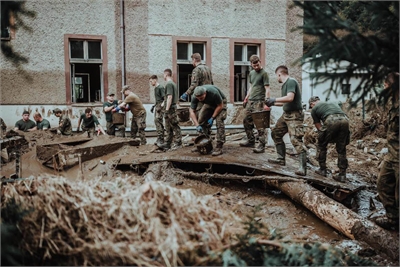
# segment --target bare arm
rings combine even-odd
[[[172,95],[168,95],[167,97],[167,101],[165,110],[168,111],[169,111],[170,108],[172,103]]]
[[[275,106],[283,106],[284,103],[289,103],[293,101],[295,94],[293,92],[289,92],[286,96],[277,98],[275,100]]]
[[[101,133],[103,133],[104,135],[108,135],[107,134],[104,130],[100,124],[98,124],[98,129],[100,129]]]
[[[213,115],[212,116],[213,119],[215,119],[221,111],[223,108],[223,102],[221,102],[216,108],[214,111]]]
[[[322,124],[320,123],[316,123],[314,124],[318,131],[320,131],[322,127]]]
[[[190,117],[195,125],[196,126],[198,126],[199,125],[195,112],[196,111],[191,108],[189,108]]]
[[[271,90],[269,85],[265,85],[264,87],[266,91],[265,90],[266,94],[266,98],[270,98],[270,92]]]

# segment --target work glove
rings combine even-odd
[[[155,105],[152,106],[150,111],[152,112],[150,113],[154,113]]]
[[[213,124],[214,119],[211,117],[208,121],[208,125],[211,127]]]
[[[129,105],[126,105],[124,109],[124,111],[129,111],[130,109]]]
[[[180,97],[180,101],[187,102],[188,100],[188,94],[186,93],[182,94]]]
[[[112,112],[118,112],[122,109],[118,106],[116,108],[112,109]]]
[[[203,133],[203,129],[199,124],[196,128],[197,132],[202,133]]]
[[[273,106],[275,104],[276,98],[270,98],[265,100],[265,105],[267,105],[269,107]]]

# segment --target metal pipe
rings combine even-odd
[[[120,0],[120,29],[121,47],[121,63],[122,81],[122,85],[123,87],[126,83],[125,72],[125,36],[124,13],[124,0]]]

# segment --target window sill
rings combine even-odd
[[[96,102],[94,103],[72,103],[71,106],[74,107],[101,107],[103,106],[103,102]]]

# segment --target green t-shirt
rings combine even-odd
[[[85,113],[80,115],[82,116],[80,117],[81,121],[82,129],[83,127],[88,128],[95,128],[96,125],[99,125],[99,122],[96,116],[92,114],[93,115],[89,118],[87,118]]]
[[[15,123],[15,127],[19,129],[18,130],[24,131],[28,131],[30,129],[34,128],[36,125],[37,124],[33,121],[29,119],[28,121],[25,121],[22,119],[20,120]]]
[[[289,103],[285,103],[283,106],[283,111],[287,112],[291,111],[295,111],[302,110],[302,104],[301,91],[298,82],[293,78],[288,78],[286,82],[282,85],[281,92],[282,97],[287,96],[287,94],[291,92],[294,93],[294,97],[293,101]]]
[[[165,96],[172,95],[172,101],[171,106],[172,108],[176,108],[176,104],[178,101],[178,89],[176,85],[173,81],[168,81],[165,85]]]
[[[165,93],[165,88],[161,85],[159,85],[155,87],[154,92],[156,104],[162,103],[164,101]]]
[[[327,116],[334,114],[345,114],[341,108],[338,104],[339,103],[327,102],[319,102],[312,108],[311,113],[311,115],[313,119],[314,123],[319,123],[324,120]]]
[[[260,100],[265,100],[266,95],[265,91],[266,91],[264,86],[268,86],[269,84],[269,77],[267,73],[264,69],[261,69],[258,73],[254,70],[251,71],[249,75],[249,79],[251,86],[251,92],[249,98],[249,100],[253,101]]]
[[[104,108],[113,106],[114,108],[118,106],[118,100],[115,100],[111,103],[107,101],[103,103],[103,111],[104,109]],[[110,112],[103,112],[105,113],[106,121],[108,122],[112,122],[112,111],[108,111]]]
[[[37,124],[36,125],[38,130],[45,130],[51,128],[50,125],[49,121],[47,119],[43,119],[41,122],[37,122]]]
[[[203,87],[205,87],[207,93],[205,98],[202,102],[211,106],[216,107],[223,102],[224,99],[226,99],[225,95],[222,93],[220,89],[213,85],[203,85]],[[191,109],[195,110],[196,109],[199,102],[200,102],[197,98],[193,96],[191,102]]]

